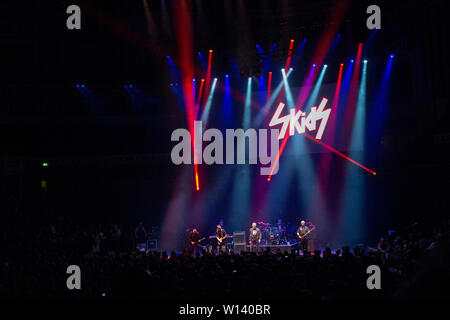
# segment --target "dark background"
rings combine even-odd
[[[25,221],[46,221],[60,214],[93,221],[115,220],[132,225],[140,221],[150,224],[160,224],[172,195],[174,184],[182,169],[170,162],[170,135],[173,129],[186,126],[185,117],[169,84],[173,82],[167,64],[166,55],[178,59],[173,20],[173,1],[149,1],[157,30],[157,38],[148,36],[142,1],[27,1],[9,1],[0,12],[0,175],[0,198],[3,215],[13,215]],[[444,8],[447,1],[377,1],[382,10],[382,27],[365,56],[370,60],[371,70],[368,80],[368,100],[374,99],[374,88],[381,76],[386,58],[392,52],[396,56],[384,135],[377,140],[368,142],[372,152],[368,163],[377,169],[376,179],[367,176],[366,219],[370,223],[367,240],[388,227],[395,227],[416,220],[435,220],[449,213],[448,181],[450,176],[449,155],[450,132],[449,115],[448,13]],[[206,59],[209,48],[214,50],[213,75],[219,76],[239,70],[232,80],[232,87],[243,91],[248,73],[265,72],[261,68],[255,45],[259,44],[267,51],[275,42],[277,46],[270,60],[277,69],[284,64],[290,39],[309,39],[303,55],[297,63],[295,76],[291,77],[291,86],[300,85],[333,3],[333,1],[244,1],[245,19],[238,18],[239,1],[192,1],[194,54],[200,50]],[[343,39],[325,62],[331,66],[354,57],[358,43],[367,40],[369,32],[365,27],[365,7],[375,2],[353,1],[339,29]],[[69,4],[79,4],[82,11],[82,30],[67,30],[65,10]],[[122,86],[129,82],[146,95],[145,103],[135,106]],[[87,102],[75,86],[84,83],[97,97]],[[211,186],[217,183],[214,168],[209,168],[203,185]],[[284,208],[290,221],[298,216],[296,202]],[[212,222],[225,214],[218,209],[208,217]],[[41,191],[41,179],[48,180],[47,192]],[[335,81],[337,75],[330,72],[325,81]],[[220,119],[220,114],[215,114],[212,121]],[[41,162],[48,162],[50,167],[42,167]]]

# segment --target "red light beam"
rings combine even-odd
[[[199,190],[199,182],[198,171],[196,171],[195,174],[196,190]]]
[[[206,103],[206,100],[209,94],[210,87],[211,83],[211,70],[212,58],[213,50],[209,50],[208,62],[207,67],[206,79],[205,86],[204,99],[203,103]]]
[[[331,151],[335,153],[341,157],[347,160],[374,175],[376,175],[376,172],[371,170],[363,165],[345,155],[332,147],[313,137],[305,133],[304,132],[304,136],[305,136],[309,139],[317,143]],[[270,173],[268,177],[267,181],[270,181],[274,170],[284,149],[287,142],[289,136],[287,135],[283,138],[283,142],[280,148]]]
[[[371,170],[354,160],[345,155],[332,147],[313,137],[305,133],[304,135],[309,139],[317,143],[331,151],[335,153],[341,157],[345,159],[358,166],[374,175],[376,175],[376,172]]]
[[[286,73],[290,65],[292,53],[292,51],[294,43],[294,39],[292,39],[291,38],[289,47],[288,52],[288,56],[286,62],[285,67]]]
[[[267,95],[266,102],[269,101],[271,93],[271,89],[272,77],[272,72],[269,72],[267,90]]]
[[[288,139],[289,135],[285,135],[285,136],[283,139],[283,141],[273,165],[269,175],[267,181],[270,181],[273,174],[273,172],[276,166],[279,161],[279,159],[284,149]]]

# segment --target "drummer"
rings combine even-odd
[[[277,222],[277,226],[278,232],[282,233],[284,230],[282,229],[284,229],[282,224],[282,220],[280,219],[278,219]]]

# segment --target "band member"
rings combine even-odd
[[[226,249],[225,239],[226,239],[228,235],[227,234],[224,228],[219,224],[219,226],[218,224],[216,230],[217,248],[217,253],[218,255],[221,251],[225,251]]]
[[[190,232],[189,237],[189,243],[191,248],[195,250],[197,248],[198,244],[201,239],[200,240],[200,235],[196,228],[195,228]]]
[[[282,233],[284,230],[283,226],[282,221],[283,220],[279,219],[277,221],[277,229],[279,233]]]
[[[261,241],[261,237],[262,237],[260,229],[256,227],[256,223],[252,223],[252,228],[250,228],[249,233],[249,243],[251,247],[251,251],[254,252],[258,252],[259,244]]]
[[[136,246],[139,248],[146,248],[147,242],[147,232],[142,222],[139,222],[139,223],[135,230],[135,236]]]
[[[308,237],[311,230],[312,229],[308,228],[305,224],[305,220],[304,222],[302,219],[300,227],[297,230],[297,235],[299,238],[299,248],[302,252],[303,253],[307,252],[308,246]]]

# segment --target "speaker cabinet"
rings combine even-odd
[[[237,253],[239,252],[246,251],[246,235],[245,231],[241,231],[239,232],[234,232],[233,235],[233,251]]]
[[[237,253],[241,252],[246,251],[246,244],[234,244],[233,249],[234,252]]]

